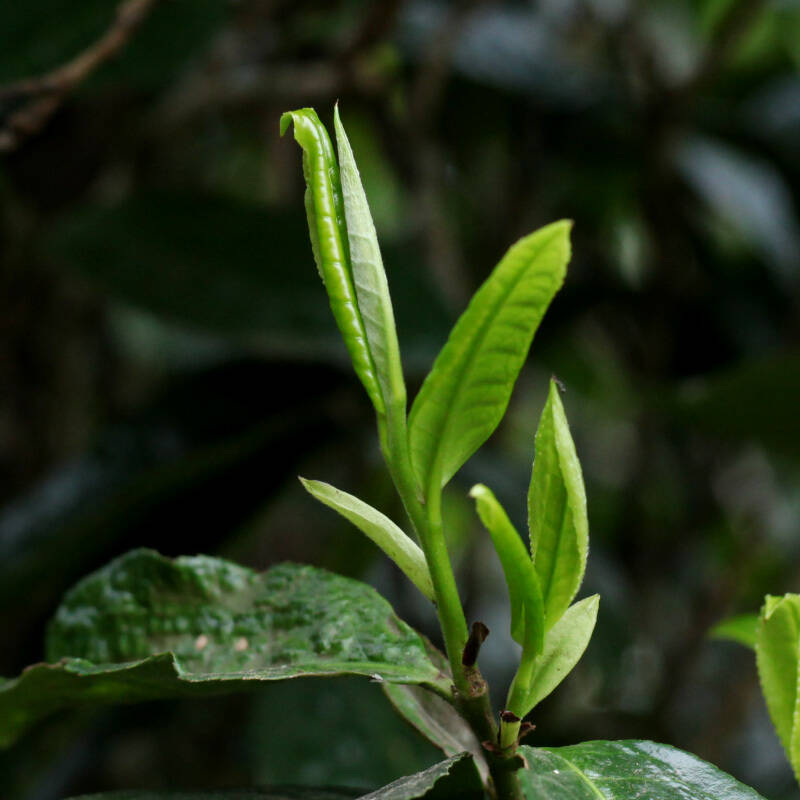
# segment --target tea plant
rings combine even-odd
[[[260,574],[223,560],[202,556],[167,559],[150,550],[135,550],[82,581],[68,593],[49,627],[46,645],[48,663],[33,665],[18,678],[0,682],[0,744],[8,746],[33,724],[57,709],[257,689],[260,682],[308,676],[361,675],[380,682],[397,711],[446,754],[444,762],[362,797],[389,800],[430,797],[550,800],[628,800],[645,797],[655,800],[757,800],[758,794],[703,761],[668,746],[642,741],[598,741],[557,748],[533,748],[522,743],[531,726],[524,718],[561,683],[586,650],[598,615],[597,595],[574,602],[586,570],[589,524],[581,470],[556,382],[552,380],[535,439],[535,455],[528,495],[529,548],[489,488],[479,484],[469,492],[501,562],[510,601],[512,638],[520,645],[518,668],[498,715],[477,663],[487,627],[466,620],[447,547],[442,514],[442,489],[499,424],[539,323],[564,279],[570,252],[570,222],[555,222],[519,240],[509,250],[461,315],[408,412],[404,374],[388,285],[370,212],[352,151],[337,111],[334,118],[338,155],[314,110],[301,109],[282,116],[282,134],[291,126],[302,149],[306,210],[314,258],[356,373],[374,406],[382,455],[408,517],[409,532],[361,500],[322,481],[300,479],[310,494],[348,519],[386,553],[436,609],[446,652],[441,653],[397,617],[387,602],[367,585],[309,566],[282,564]],[[290,796],[320,800],[332,795],[321,789],[296,789]],[[230,796],[280,798],[281,793],[251,793]]]
[[[800,595],[790,593],[781,597],[767,595],[759,615],[746,614],[726,620],[715,627],[711,633],[714,638],[735,641],[754,650],[761,688],[775,729],[797,779],[800,783]]]

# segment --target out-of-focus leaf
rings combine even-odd
[[[428,657],[424,640],[394,615],[389,604],[367,585],[312,567],[284,563],[262,574],[223,560],[202,556],[167,559],[151,550],[135,550],[80,582],[66,597],[48,630],[47,657],[53,663],[35,665],[0,687],[0,744],[8,745],[37,720],[58,709],[92,704],[135,702],[147,699],[212,694],[257,687],[259,682],[298,677],[355,674],[392,682],[422,683],[448,692],[450,683]]]
[[[556,382],[552,379],[546,404],[536,433],[534,462],[528,497],[528,515],[533,563],[539,578],[544,604],[546,626],[549,630],[561,617],[577,593],[584,576],[588,554],[588,523],[585,492],[581,470]]]
[[[317,280],[308,268],[307,233],[301,215],[282,213],[221,197],[150,194],[136,196],[113,208],[89,207],[59,221],[44,244],[48,255],[85,275],[115,298],[199,330],[267,345],[271,336],[291,339],[291,331],[297,331],[298,345],[307,346],[308,336],[330,336],[335,330],[320,299]]]
[[[767,596],[759,619],[756,637],[756,659],[761,686],[771,718],[797,778],[800,780],[800,695],[798,691],[798,677],[800,673],[800,594],[788,594],[782,597]]]
[[[595,626],[599,605],[599,595],[593,595],[571,606],[545,636],[543,653],[536,660],[523,714],[528,713],[555,689],[573,669],[587,648]]]
[[[725,144],[695,136],[684,142],[678,152],[678,165],[687,181],[696,189],[713,211],[737,229],[763,253],[766,262],[784,281],[794,281],[800,266],[800,231],[790,189],[779,171],[769,163],[749,157],[732,149]]]
[[[678,398],[678,409],[687,420],[715,435],[743,441],[754,441],[777,453],[796,459],[800,450],[800,427],[797,423],[797,410],[800,406],[800,353],[789,351],[758,360],[749,361],[708,378],[699,379],[687,386]]]
[[[707,762],[670,746],[646,741],[594,741],[560,748],[534,748],[523,746],[521,752],[529,766],[519,774],[527,800],[634,800],[646,798],[650,800],[744,800],[764,800],[759,794]]]
[[[453,329],[414,402],[409,417],[409,438],[412,462],[419,482],[426,492],[444,485],[495,429],[506,410],[513,387],[539,324],[553,297],[563,283],[570,252],[569,235],[571,223],[560,220],[523,238],[513,245],[475,295]]]
[[[428,769],[414,775],[404,777],[376,791],[362,796],[361,800],[430,800],[480,800],[484,797],[483,786],[471,755],[463,753],[433,766]]]
[[[0,515],[0,600],[16,596],[36,584],[37,600],[52,608],[69,584],[87,571],[128,547],[148,545],[180,552],[188,548],[211,549],[252,515],[266,501],[265,486],[278,486],[295,472],[296,461],[320,446],[334,433],[319,401],[340,384],[341,376],[316,364],[313,368],[281,363],[240,362],[184,376],[182,382],[172,386],[137,416],[101,432],[91,450],[57,469],[26,495],[9,504]],[[306,397],[312,369],[317,395]],[[280,394],[273,391],[276,379],[286,387]]]
[[[427,563],[423,552],[408,535],[386,516],[361,500],[326,483],[299,478],[305,488],[316,499],[339,513],[351,522],[385,552],[428,599],[436,600]]]
[[[709,632],[709,637],[713,639],[733,641],[755,650],[759,620],[756,614],[744,614],[724,620],[714,626]]]
[[[215,195],[193,195],[161,192],[136,194],[115,207],[83,206],[58,220],[43,238],[42,247],[49,260],[80,273],[112,298],[195,330],[277,355],[334,359],[344,365],[348,353],[337,335],[330,311],[320,299],[319,283],[308,248],[308,229],[301,215]],[[427,366],[442,333],[447,331],[448,318],[442,303],[419,264],[419,253],[403,243],[383,248],[387,263],[393,268],[393,294],[399,327],[403,331],[409,365],[419,370]]]

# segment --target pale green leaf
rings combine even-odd
[[[359,308],[364,324],[369,347],[385,402],[405,409],[406,393],[391,299],[376,232],[353,152],[340,118],[337,105],[333,115],[338,149],[340,172],[352,272]]]
[[[647,741],[592,741],[576,745],[557,748],[535,748],[524,746],[519,749],[527,763],[527,768],[519,773],[526,800],[765,800],[758,793],[712,765],[692,755],[670,746]]]
[[[754,614],[744,614],[721,621],[708,632],[711,639],[733,641],[755,650],[759,617]]]
[[[476,501],[477,513],[490,535],[502,566],[509,592],[511,608],[511,632],[514,639],[523,646],[524,652],[533,657],[542,651],[544,632],[544,609],[541,589],[527,549],[515,527],[494,495],[488,487],[478,484],[471,489],[470,494]]]
[[[552,692],[574,668],[587,648],[595,626],[599,605],[599,595],[593,595],[572,605],[546,634],[542,653],[537,657],[526,701],[525,713],[527,713]]]
[[[756,657],[760,682],[771,718],[796,775],[800,781],[800,696],[798,692],[798,681],[800,677],[800,595],[788,594],[782,597],[767,596],[759,621],[756,637]]]
[[[308,480],[301,477],[300,481],[309,493],[318,500],[336,511],[351,522],[388,555],[423,594],[430,600],[435,600],[435,595],[428,567],[423,552],[413,540],[389,518],[363,501],[324,482]]]
[[[584,576],[588,554],[588,523],[585,492],[581,470],[560,397],[557,384],[553,379],[535,438],[535,456],[528,498],[528,511],[532,558],[542,589],[547,629],[555,624],[575,597]]]
[[[283,114],[280,123],[281,136],[293,123],[295,139],[303,150],[303,168],[306,184],[305,202],[313,253],[328,294],[332,311],[355,369],[378,413],[384,413],[385,407],[358,302],[352,274],[345,211],[339,169],[328,133],[313,109],[305,108]]]
[[[409,418],[409,438],[413,467],[420,483],[427,493],[444,485],[495,429],[505,413],[514,384],[526,357],[535,332],[551,300],[563,282],[570,253],[569,234],[571,223],[562,221],[544,227],[514,244],[476,294],[456,324],[414,402]]]
[[[49,664],[34,664],[15,679],[0,684],[0,745],[8,745],[37,720],[59,709],[101,704],[138,702],[151,699],[214,694],[256,689],[260,682],[307,676],[362,675],[381,681],[425,684],[446,695],[450,690],[450,680],[430,661],[425,640],[397,617],[388,603],[367,585],[308,566],[281,564],[262,574],[220,559],[201,556],[169,559],[149,550],[136,550],[82,580],[65,598],[49,628],[46,647]]]

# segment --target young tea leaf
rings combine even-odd
[[[294,127],[294,137],[303,150],[303,169],[306,185],[305,201],[311,242],[315,260],[329,297],[331,308],[355,369],[378,413],[383,415],[385,407],[353,281],[344,203],[339,169],[327,131],[313,109],[307,108],[284,113],[281,117],[280,130],[282,136],[291,123]]]
[[[369,347],[385,402],[400,407],[405,411],[406,393],[392,305],[374,224],[350,143],[340,119],[337,105],[333,114],[338,150],[341,182],[353,279]]]
[[[388,603],[367,585],[309,566],[282,563],[261,574],[220,559],[202,556],[169,559],[149,550],[138,550],[121,557],[79,583],[67,595],[48,629],[46,653],[50,663],[31,666],[15,679],[0,683],[0,746],[7,746],[38,719],[60,709],[111,703],[128,703],[161,698],[199,696],[257,689],[260,682],[309,676],[362,675],[379,681],[424,684],[445,695],[452,683],[430,659],[426,641],[396,616]]]
[[[710,630],[708,636],[713,639],[733,641],[755,650],[759,618],[754,614],[744,614],[721,621]]]
[[[544,609],[541,588],[526,547],[504,510],[489,488],[479,483],[471,489],[470,496],[475,499],[478,515],[490,534],[505,575],[511,603],[511,631],[513,639],[522,645],[527,655],[534,656],[542,651],[544,632]]]
[[[536,433],[534,461],[528,499],[528,509],[532,556],[543,594],[547,629],[551,628],[567,609],[578,591],[584,575],[588,554],[588,523],[585,492],[581,470],[566,418],[556,382],[551,380],[548,398]]]
[[[524,746],[519,749],[527,763],[527,768],[519,772],[525,800],[765,800],[761,795],[705,761],[670,746],[647,741],[592,741],[576,745],[557,748],[535,748]]]
[[[318,500],[336,511],[351,522],[385,552],[428,599],[435,600],[435,595],[428,567],[423,552],[411,539],[408,535],[386,516],[361,500],[324,482],[308,480],[301,477],[300,481],[309,493]]]
[[[798,692],[798,677],[800,673],[800,595],[788,594],[782,597],[767,596],[760,617],[756,637],[756,659],[761,686],[771,718],[797,778],[800,780],[800,696]]]
[[[587,648],[595,626],[599,605],[599,595],[593,595],[571,606],[545,636],[543,651],[536,661],[526,700],[524,714],[528,713],[555,689],[573,669]]]
[[[569,235],[571,223],[562,221],[548,225],[514,244],[476,294],[456,324],[415,400],[409,416],[409,438],[413,468],[426,492],[442,487],[496,428],[506,410],[515,381],[526,357],[535,332],[551,300],[563,282],[570,252]]]

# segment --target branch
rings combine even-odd
[[[70,61],[42,76],[23,80],[0,88],[0,104],[21,104],[18,108],[7,115],[0,129],[0,152],[12,151],[28,138],[40,131],[73,91],[100,66],[118,54],[130,40],[159,0],[125,0],[118,6],[114,21],[99,39]]]

